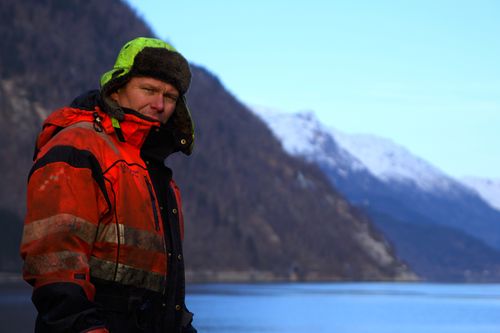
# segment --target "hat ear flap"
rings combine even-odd
[[[120,76],[119,75],[124,72],[124,69],[119,69],[111,73],[111,78],[105,85],[101,87],[100,93],[102,102],[103,111],[110,115],[111,117],[115,118],[121,122],[124,118],[124,112],[122,108],[111,98],[111,94],[116,91],[121,87],[125,85],[131,78],[130,73]]]
[[[185,96],[182,96],[178,99],[175,111],[172,115],[169,121],[175,129],[176,133],[176,139],[181,151],[187,155],[190,155],[192,152],[194,144],[194,126],[191,115],[189,109],[187,105]]]

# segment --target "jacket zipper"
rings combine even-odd
[[[152,186],[147,177],[145,175],[144,177],[145,181],[147,185],[148,191],[149,193],[152,206],[155,225],[156,232],[157,231],[161,230],[160,229],[158,212],[156,206],[156,201]]]
[[[158,231],[160,230],[159,219],[158,210],[157,212],[156,204],[156,200],[153,188],[151,184],[146,176],[144,176],[145,181],[150,195],[151,204],[152,204],[153,213],[155,224],[155,230]],[[170,264],[170,259],[168,254],[169,254],[166,248],[166,242],[165,233],[163,236],[164,240],[163,244],[166,257],[166,263],[167,271]],[[164,284],[162,292],[163,295],[166,295],[167,289],[165,284]],[[165,279],[166,282],[168,278],[168,277],[166,272]]]

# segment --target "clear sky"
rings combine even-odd
[[[348,133],[371,133],[391,139],[454,177],[476,176],[500,179],[500,1],[492,0],[357,0],[211,0],[166,1],[162,0],[127,0],[154,30],[158,37],[169,41],[193,63],[204,67],[219,77],[228,90],[244,103],[266,106],[289,112],[312,110],[323,123]]]

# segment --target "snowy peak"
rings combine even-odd
[[[292,114],[265,107],[257,106],[253,106],[248,108],[267,124],[289,154],[303,157],[310,161],[324,163],[330,166],[338,168],[342,172],[348,172],[347,168],[352,171],[361,170],[366,170],[366,167],[358,160],[344,149],[338,146],[329,129],[320,122],[312,111],[302,111]]]
[[[320,152],[320,148],[326,144],[329,138],[325,134],[326,132],[321,124],[317,119],[312,111],[302,111],[294,114],[290,114],[264,107],[254,107],[249,108],[266,123],[270,126],[272,131],[282,142],[283,146],[287,152],[293,155],[311,155]]]
[[[414,155],[405,148],[388,139],[368,134],[347,134],[332,128],[330,132],[333,136],[338,144],[349,152],[359,160],[378,178],[383,181],[412,182],[422,189],[428,191],[438,189],[447,191],[458,184],[431,164]]]
[[[274,110],[254,109],[255,113],[263,119],[290,154],[299,155],[317,165],[336,189],[368,215],[375,225],[394,246],[399,256],[426,279],[460,281],[474,281],[474,274],[485,281],[499,279],[498,252],[500,248],[500,211],[485,202],[492,197],[497,197],[496,207],[500,207],[500,182],[475,180],[467,186],[447,175],[401,146],[389,140],[372,135],[351,135],[325,126],[309,111],[296,114],[285,113]],[[429,259],[422,262],[422,256]],[[444,261],[450,264],[442,266]]]
[[[500,179],[487,179],[475,177],[464,177],[462,180],[463,183],[477,192],[481,198],[490,204],[494,209],[500,210]]]
[[[265,107],[251,107],[250,109],[266,122],[274,133],[281,141],[286,151],[293,155],[300,155],[311,161],[326,163],[333,167],[338,167],[342,172],[353,171],[366,170],[383,182],[390,182],[411,183],[425,191],[434,191],[449,192],[459,187],[463,189],[462,185],[449,177],[432,165],[420,158],[412,154],[405,148],[387,139],[368,134],[349,134],[324,126],[316,117],[312,111],[304,111],[292,114]]]

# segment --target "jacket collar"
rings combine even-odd
[[[92,110],[87,104],[79,107],[75,106],[65,107],[57,110],[50,114],[44,122],[42,131],[38,136],[35,155],[49,140],[61,130],[77,123],[84,122],[92,123],[95,130],[115,137],[117,141],[121,141],[125,144],[131,145],[140,150],[141,154],[151,160],[155,160],[161,162],[169,155],[182,149],[182,145],[176,137],[176,131],[172,124],[161,125],[160,122],[144,116],[132,110],[126,110],[122,121],[119,122],[119,129],[115,128],[117,121],[103,111],[99,105],[94,104]]]
[[[95,129],[103,131],[111,136],[116,136],[119,141],[123,141],[140,149],[142,154],[148,155],[149,159],[162,161],[172,153],[180,151],[190,155],[193,141],[192,123],[189,116],[188,121],[178,114],[178,109],[165,125],[153,119],[129,109],[125,109],[120,119],[112,118],[109,107],[103,100],[99,90],[91,90],[75,98],[69,107],[65,107],[55,111],[45,120],[42,132],[39,136],[35,153],[53,137],[61,129],[82,121],[93,123]],[[116,124],[120,124],[117,131]]]
[[[160,129],[166,126],[173,136],[174,151],[180,151],[187,155],[191,154],[194,143],[194,128],[190,113],[184,96],[178,100],[175,111],[165,126],[161,124]],[[106,98],[104,98],[99,90],[91,90],[81,95],[74,99],[70,106],[75,108],[92,111],[98,106],[105,113],[119,121],[123,121],[126,114],[135,115],[139,118],[147,120],[154,123],[159,123],[154,119],[149,118],[129,109],[125,109],[113,104]]]
[[[109,135],[116,135],[113,123],[112,118],[102,111],[98,105],[92,110],[87,110],[71,107],[64,107],[55,111],[44,121],[42,133],[40,134],[38,144],[43,146],[56,133],[60,130],[80,122],[87,122],[92,123],[96,131],[102,131]],[[125,142],[140,149],[152,128],[160,128],[160,123],[156,121],[152,121],[141,118],[134,114],[125,114],[124,120],[119,123],[122,134]]]

